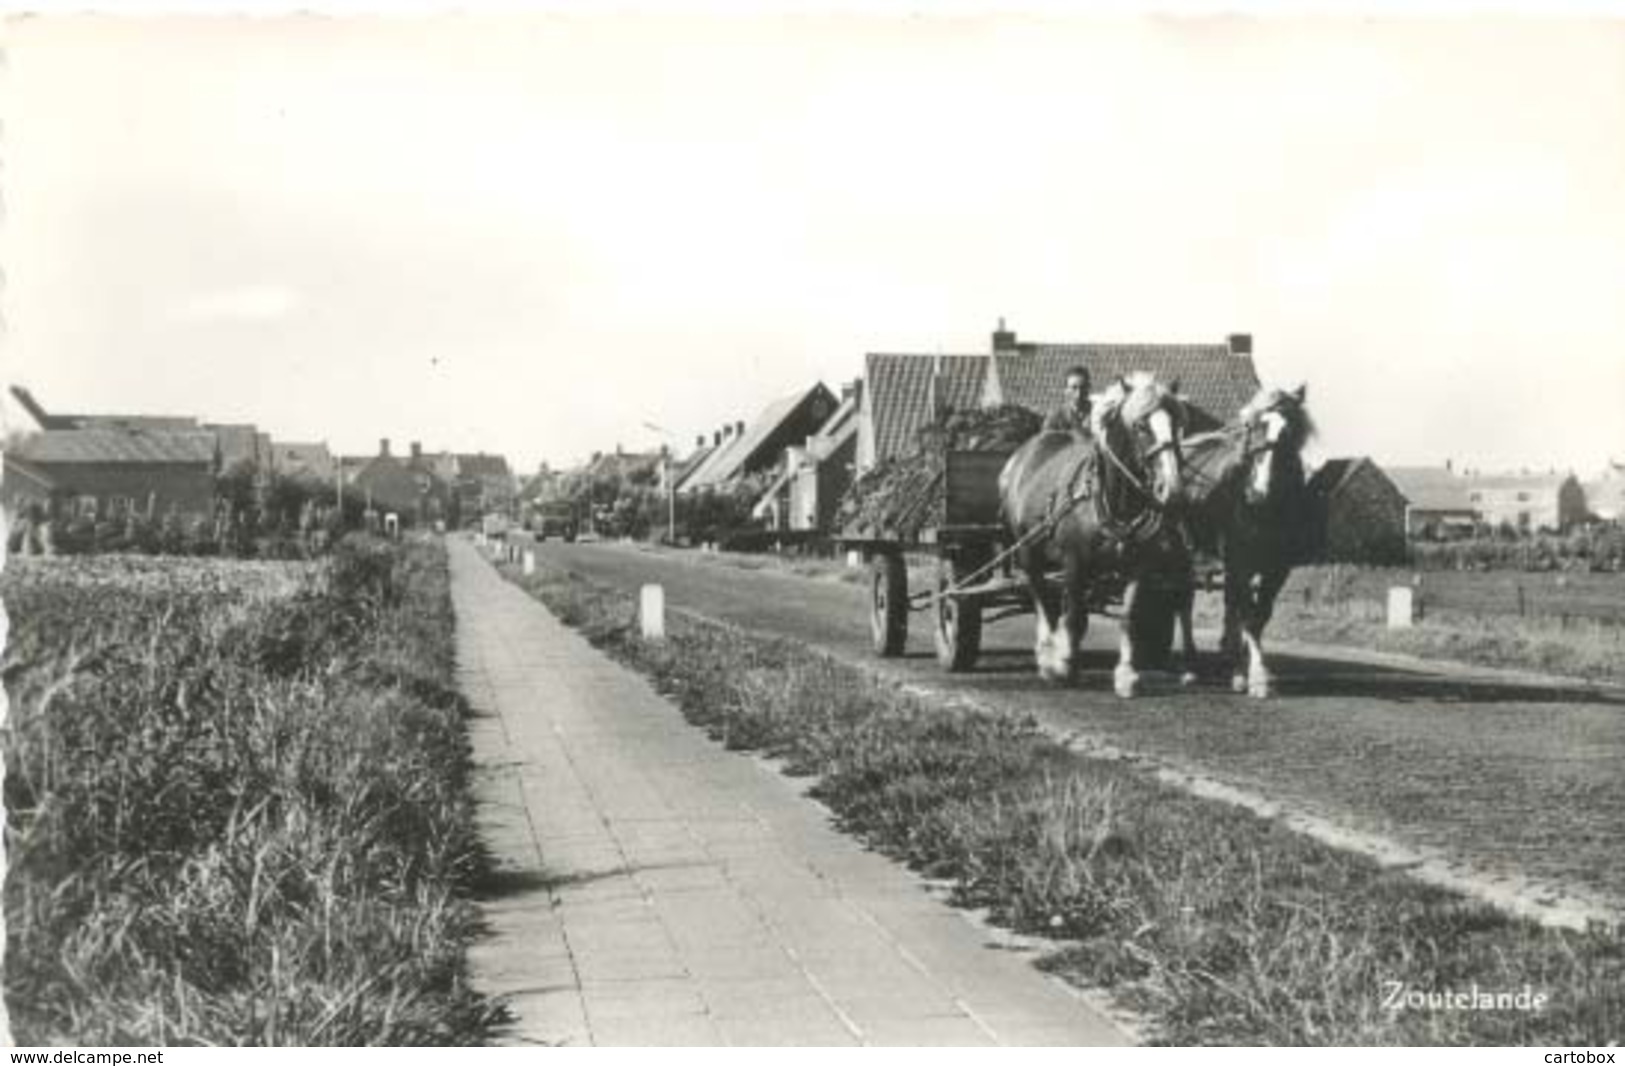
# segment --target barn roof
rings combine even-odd
[[[1309,490],[1318,495],[1329,497],[1339,491],[1363,459],[1353,458],[1333,458],[1325,461],[1309,478]]]
[[[1469,512],[1475,510],[1468,496],[1468,480],[1443,467],[1389,467],[1384,470],[1413,508],[1431,511],[1456,511]]]
[[[212,432],[198,431],[91,429],[41,431],[24,440],[16,450],[19,458],[38,464],[110,463],[115,464],[200,464],[212,466],[216,452],[216,437]]]

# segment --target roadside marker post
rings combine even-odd
[[[525,550],[523,560],[523,574],[527,576],[533,575],[535,571],[535,557],[534,552],[530,550]]]
[[[863,565],[863,557],[861,552],[856,550],[846,552],[846,566],[850,569],[860,569]]]
[[[1408,586],[1391,586],[1388,591],[1387,628],[1392,629],[1400,629],[1411,628],[1415,622],[1413,589]]]
[[[664,612],[664,594],[662,585],[642,585],[640,596],[640,613],[641,631],[643,639],[653,641],[663,641],[665,637]]]

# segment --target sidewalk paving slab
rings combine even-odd
[[[506,996],[515,1019],[502,1040],[519,1045],[691,1046],[1067,1046],[1129,1043],[1128,1035],[1085,999],[1009,951],[990,947],[988,932],[930,895],[922,879],[835,831],[823,809],[803,795],[805,785],[709,740],[640,676],[608,659],[496,572],[471,543],[449,539],[458,636],[459,681],[472,706],[478,820],[496,875],[482,909],[488,931],[469,953],[475,987]]]

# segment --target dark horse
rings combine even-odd
[[[1302,558],[1311,525],[1302,450],[1314,428],[1304,404],[1306,388],[1292,390],[1262,389],[1226,428],[1186,440],[1185,514],[1197,554],[1220,561],[1224,577],[1224,625],[1220,651],[1231,668],[1233,689],[1260,698],[1271,696],[1273,684],[1262,650],[1262,633],[1272,615],[1275,601],[1294,564]],[[1192,591],[1188,588],[1172,602],[1180,625],[1187,683],[1196,680],[1196,653],[1192,631]]]
[[[1125,579],[1124,611],[1132,606],[1141,571],[1170,565],[1163,556],[1173,525],[1163,521],[1165,507],[1181,496],[1180,438],[1185,410],[1177,394],[1147,374],[1135,374],[1112,385],[1093,412],[1093,440],[1065,432],[1044,432],[1026,442],[1010,457],[999,478],[1002,514],[1018,547],[1016,562],[1025,575],[1037,616],[1036,661],[1041,676],[1055,681],[1072,677],[1078,644],[1087,629],[1091,587],[1115,579]],[[1129,629],[1125,625],[1114,688],[1121,697],[1134,696],[1138,683]],[[1058,567],[1063,578],[1058,590],[1046,576]]]

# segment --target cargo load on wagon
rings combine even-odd
[[[1042,418],[1019,404],[994,407],[952,411],[917,431],[908,453],[884,460],[855,480],[842,498],[836,513],[836,526],[848,535],[914,540],[925,529],[940,522],[946,499],[945,468],[949,451],[977,451],[1009,453],[1041,429]]]

